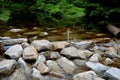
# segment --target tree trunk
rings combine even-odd
[[[108,23],[107,28],[113,35],[114,35],[118,38],[120,39],[120,28],[117,28],[116,26],[109,24]]]

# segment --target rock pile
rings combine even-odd
[[[0,41],[5,45],[1,47],[3,48],[4,46],[6,52],[0,53],[2,55],[0,61],[0,80],[120,80],[120,56],[119,47],[120,43],[107,38],[102,39],[105,41],[101,39],[86,41],[88,40],[77,42],[73,42],[69,43],[65,41],[61,41],[51,42],[47,40],[35,40],[28,44],[28,40],[24,38],[24,39],[19,38],[18,40],[16,39],[7,39]],[[6,46],[10,46],[7,49]]]

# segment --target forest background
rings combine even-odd
[[[69,27],[78,26],[82,26],[82,28],[91,29],[93,29],[99,27],[103,27],[110,23],[114,25],[119,26],[120,22],[120,4],[119,6],[120,0],[0,0],[0,25],[10,25],[14,26],[25,25],[32,27],[35,26],[54,27],[63,27],[61,26]]]

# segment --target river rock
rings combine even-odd
[[[21,56],[18,60],[18,64],[22,67],[25,68],[27,65],[25,61],[24,61],[22,57]]]
[[[84,41],[76,42],[72,43],[73,46],[79,49],[87,49],[91,47],[93,43],[93,41],[91,40],[87,40],[89,41]]]
[[[63,55],[67,56],[69,58],[77,58],[86,59],[86,56],[82,50],[79,50],[73,47],[67,47],[69,48],[64,48],[60,53]]]
[[[26,42],[24,42],[21,44],[23,48],[25,48],[31,45]]]
[[[20,69],[16,69],[14,73],[11,75],[9,80],[29,80],[28,76],[26,75],[24,70]],[[29,77],[30,77],[30,76],[29,75]]]
[[[74,62],[75,64],[82,67],[82,66],[86,66],[86,60],[75,59]]]
[[[23,51],[23,58],[26,60],[37,60],[38,56],[38,53],[34,46],[31,45],[31,46],[26,47]]]
[[[3,54],[7,57],[5,58],[9,57],[7,58],[17,59],[22,55],[23,49],[21,45],[19,44],[17,44],[12,46]]]
[[[14,60],[4,60],[0,62],[0,74],[11,74],[15,69],[17,65],[17,62]]]
[[[104,77],[108,80],[120,80],[120,69],[116,68],[112,67],[114,68],[111,68],[104,73]]]
[[[47,40],[35,40],[32,42],[32,46],[33,44],[38,51],[49,49],[52,49],[52,43]]]
[[[51,52],[50,54],[50,58],[53,59],[57,59],[61,57],[61,55],[57,52]]]
[[[57,42],[52,42],[53,46],[53,50],[63,49],[64,48],[70,44],[71,43],[69,43],[65,41],[55,41]]]
[[[105,52],[105,56],[111,58],[120,58],[120,55],[117,54],[117,49],[114,47],[110,47],[106,49],[108,50]]]
[[[86,71],[88,72],[79,73],[73,76],[73,80],[106,80],[104,79],[103,79],[97,76],[95,72],[93,71]]]
[[[48,60],[47,62],[46,60],[46,65],[51,69],[50,74],[56,77],[61,78],[65,78],[64,74],[63,76],[64,71],[63,71],[61,67],[60,69],[60,67],[56,61]]]
[[[62,67],[65,72],[69,74],[72,74],[75,70],[77,67],[73,62],[64,57],[61,57],[61,58],[57,60],[57,61],[60,66],[61,67]]]
[[[9,45],[20,44],[24,42],[28,42],[27,38],[19,38],[17,39],[11,39],[3,40],[4,45]]]
[[[111,59],[109,58],[107,58],[106,57],[105,64],[109,65],[115,62]]]
[[[46,74],[50,72],[50,69],[46,66],[44,62],[39,62],[37,66],[37,68],[40,72],[42,74]]]
[[[94,54],[94,53],[88,50],[78,50],[82,52],[86,55],[87,59],[88,58],[92,55]]]
[[[39,55],[34,65],[35,66],[37,66],[39,62],[44,62],[45,64],[46,60],[46,57],[43,55]]]
[[[100,58],[101,60],[101,54],[100,56],[97,52],[96,54],[94,54],[90,57],[89,61],[94,62],[99,62]]]
[[[22,29],[10,29],[10,32],[16,33],[17,32],[21,32],[25,30]]]
[[[100,73],[100,75],[104,73],[105,71],[109,69],[109,67],[104,65],[100,63],[88,62],[86,64],[87,67],[98,73]]]
[[[32,72],[32,76],[34,79],[32,80],[44,80],[44,77],[41,76],[40,71],[35,68],[33,68]]]

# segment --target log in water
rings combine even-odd
[[[108,23],[107,28],[113,35],[114,35],[118,38],[120,39],[120,28],[117,28],[116,26],[109,24]]]

